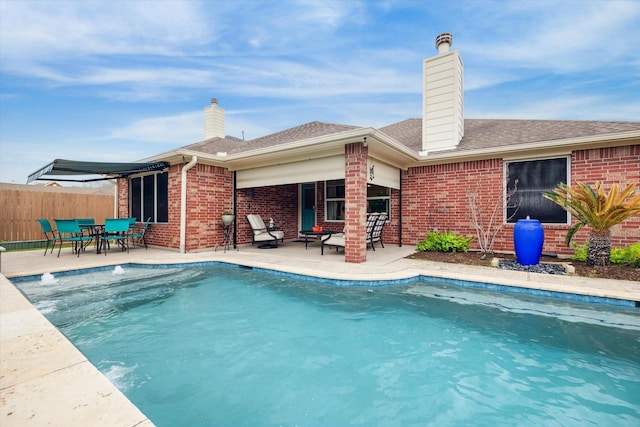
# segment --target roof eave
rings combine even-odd
[[[640,143],[640,131],[623,132],[606,134],[587,137],[567,138],[569,139],[540,141],[531,143],[476,149],[441,152],[437,152],[423,156],[417,155],[417,162],[412,166],[418,166],[493,158],[514,159],[520,159],[543,156],[566,155],[578,149],[593,149]]]
[[[171,164],[180,164],[188,161],[191,156],[197,155],[200,163],[219,165],[234,170],[249,166],[253,167],[299,160],[301,158],[322,157],[338,153],[344,154],[343,146],[347,143],[355,142],[372,133],[372,128],[359,128],[351,130],[267,147],[234,153],[219,152],[215,154],[207,153],[183,148],[169,151],[152,156],[143,161],[160,160],[167,161]]]
[[[198,156],[199,163],[224,167],[233,170],[251,168],[344,154],[344,145],[361,141],[365,136],[369,145],[369,155],[402,169],[417,166],[494,158],[519,159],[543,156],[566,155],[577,149],[592,149],[631,144],[640,141],[640,131],[631,131],[557,140],[552,140],[477,149],[436,152],[424,156],[400,143],[377,129],[369,127],[354,129],[342,132],[232,154],[222,153],[211,154],[187,149],[179,149],[165,152],[140,161],[166,161],[172,164],[180,164],[188,162],[192,156]]]
[[[300,140],[263,148],[236,153],[228,155],[227,160],[228,165],[233,169],[241,169],[245,167],[255,167],[257,163],[261,166],[283,163],[318,157],[323,157],[340,154],[344,154],[344,145],[350,143],[361,141],[363,137],[371,134],[373,128],[357,128],[351,130]]]

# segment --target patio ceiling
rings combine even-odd
[[[97,162],[79,161],[59,159],[55,160],[31,174],[28,177],[27,184],[36,180],[51,181],[87,182],[126,177],[133,174],[145,172],[158,171],[168,168],[169,164],[163,161],[159,161],[140,163],[127,163]],[[75,178],[59,178],[64,176],[72,176]]]

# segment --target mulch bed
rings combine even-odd
[[[566,259],[559,259],[555,257],[547,256],[542,256],[540,262],[543,263],[553,263],[564,262],[569,263],[576,268],[576,275],[586,277],[601,278],[619,280],[640,281],[640,268],[632,267],[623,265],[613,264],[607,267],[594,267],[588,266],[583,262]],[[416,252],[406,258],[428,260],[432,261],[491,267],[491,262],[492,256],[488,256],[483,260],[479,252],[458,252],[454,253],[436,252]],[[517,264],[514,256],[506,254],[497,254],[496,257]]]

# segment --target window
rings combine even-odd
[[[326,221],[344,221],[345,191],[344,179],[336,180],[326,181],[325,185],[326,191],[325,203]],[[367,212],[386,212],[390,219],[390,188],[371,184],[367,185]]]
[[[130,179],[130,191],[131,215],[139,221],[144,221],[151,216],[151,222],[168,222],[168,173],[164,172]]]
[[[330,180],[332,181],[326,181],[325,189],[326,187],[326,207],[325,205],[326,219],[329,221],[344,221],[345,205],[345,189],[344,180]]]
[[[378,212],[386,212],[389,219],[390,217],[390,188],[371,184],[368,184],[367,191],[367,213]]]
[[[556,224],[565,224],[569,222],[568,213],[558,205],[542,197],[542,192],[556,188],[561,183],[568,183],[569,161],[568,157],[539,160],[511,162],[506,165],[506,174],[508,172],[507,191],[512,190],[516,179],[518,180],[517,191],[510,202],[516,202],[522,198],[517,211],[513,217],[507,220],[510,224],[520,219],[524,219],[528,216],[532,219],[538,219],[541,223]],[[512,207],[506,207],[506,218],[511,217],[516,208]]]

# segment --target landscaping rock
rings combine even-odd
[[[566,271],[565,266],[558,264],[554,264],[540,263],[536,265],[524,266],[518,263],[517,261],[500,259],[498,265],[499,268],[503,269],[529,272],[546,274],[565,275]]]

